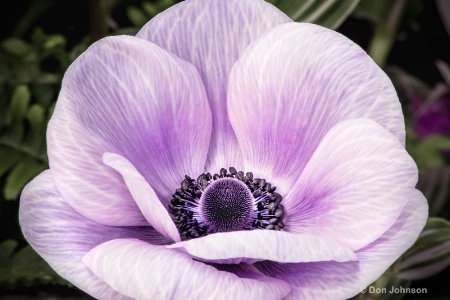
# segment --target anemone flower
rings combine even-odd
[[[401,107],[391,82],[362,49],[340,34],[316,25],[295,23],[270,4],[259,0],[192,0],[176,5],[152,19],[137,35],[108,37],[94,44],[74,62],[66,72],[54,114],[48,126],[47,138],[50,167],[25,187],[21,198],[20,221],[25,237],[35,250],[63,277],[92,296],[102,299],[344,299],[354,295],[377,278],[413,243],[423,227],[427,216],[426,199],[415,188],[417,173],[415,164],[404,148],[404,123]]]

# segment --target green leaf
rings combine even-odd
[[[64,36],[55,34],[56,35],[48,35],[43,45],[44,48],[47,49],[51,49],[60,47],[64,47],[66,43],[66,40]]]
[[[444,165],[445,160],[442,154],[442,151],[450,149],[450,137],[439,135],[430,135],[416,143],[416,145],[411,149],[411,153],[415,160],[420,170],[424,170],[430,168],[435,168]]]
[[[152,17],[158,14],[159,12],[159,10],[157,6],[153,3],[146,1],[142,3],[142,7],[145,12],[148,16],[152,16]]]
[[[22,57],[29,53],[31,50],[31,46],[22,40],[17,38],[8,38],[1,43],[1,47],[6,51],[11,54],[18,57]]]
[[[32,94],[36,101],[44,107],[48,107],[57,98],[59,85],[61,81],[60,76],[52,74],[54,76],[46,76],[42,77],[35,82],[37,83],[32,84],[31,87]],[[49,80],[43,84],[42,80]],[[52,83],[53,80],[55,80],[55,84]]]
[[[353,13],[355,17],[364,19],[368,20],[372,22],[377,26],[383,26],[390,9],[394,2],[399,0],[391,1],[393,0],[379,0],[375,1],[371,0],[361,0],[360,4],[357,7]],[[414,20],[417,15],[423,11],[423,1],[417,0],[407,0],[405,4],[405,9],[400,26],[405,27],[409,26],[415,22]]]
[[[389,56],[393,45],[397,37],[397,33],[402,31],[414,24],[416,16],[422,11],[423,1],[417,0],[379,0],[375,1],[371,0],[362,0],[360,4],[355,11],[354,16],[369,20],[374,23],[375,27],[374,33],[367,49],[368,53],[380,67],[384,67]]]
[[[26,117],[29,122],[30,126],[30,130],[27,135],[24,145],[29,149],[35,153],[41,154],[43,149],[45,145],[45,129],[46,127],[45,112],[44,108],[40,104],[35,104],[30,107]]]
[[[0,244],[0,259],[1,265],[7,265],[14,252],[14,251],[18,244],[17,241],[9,239],[4,241]]]
[[[359,18],[366,19],[378,25],[382,25],[384,17],[389,11],[390,5],[392,4],[392,0],[379,0],[375,1],[371,0],[361,0],[360,4],[357,7],[354,12],[354,15]]]
[[[35,177],[44,170],[48,168],[47,164],[39,162],[35,159],[31,157],[26,157],[17,165],[13,169],[7,176],[5,185],[3,190],[4,198],[7,200],[13,200],[17,199],[23,188],[29,181]]]
[[[11,168],[17,164],[22,157],[21,153],[16,151],[13,149],[7,147],[4,147],[0,148],[0,176],[1,176],[11,169]]]
[[[28,106],[30,101],[31,95],[30,91],[26,85],[19,85],[15,90],[12,96],[7,118],[6,124],[9,125],[7,131],[5,135],[6,139],[14,142],[18,142],[22,139],[24,132],[24,128],[23,119],[28,110]]]
[[[300,22],[305,22],[317,24],[332,29],[338,28],[357,6],[360,0],[301,0],[297,1],[287,0],[272,0],[267,2],[269,2],[273,4],[295,21]]]
[[[39,78],[36,79],[35,83],[39,85],[46,85],[55,84],[59,84],[61,80],[60,76],[59,76],[56,74],[45,72],[44,72],[40,74]],[[47,89],[48,89],[48,86],[43,87]]]
[[[159,13],[174,5],[176,2],[173,0],[160,0],[156,2],[143,1],[141,5],[143,14],[142,16],[139,16],[139,19],[136,21],[143,22],[141,26],[137,26],[140,27],[145,24],[148,20],[155,16]],[[141,12],[138,8],[139,13],[138,14],[141,14]],[[145,19],[142,17],[145,16]],[[135,16],[138,17],[137,15]]]
[[[27,246],[15,253],[14,252],[17,246],[17,241],[11,240],[6,240],[0,244],[0,289],[11,289],[21,287],[27,287],[36,285],[51,284],[57,284],[61,285],[72,286],[71,284],[62,278],[53,270],[49,266],[30,246]]]
[[[38,104],[33,104],[35,105],[31,106],[26,116],[30,123],[32,127],[41,126],[42,126],[44,120],[44,116],[45,112],[42,106]]]
[[[18,86],[17,86],[12,96],[10,105],[9,109],[10,117],[8,124],[11,124],[11,121],[18,118],[21,119],[24,117],[27,111],[29,102],[31,97],[31,94],[29,89],[28,86],[24,85],[20,85]]]
[[[148,17],[139,9],[137,7],[131,6],[127,8],[127,15],[129,19],[133,24],[133,25],[137,27],[141,27],[148,21]]]
[[[450,222],[441,218],[432,218],[434,217],[428,219],[427,224],[414,245],[400,258],[395,267],[396,276],[401,279],[414,280],[426,278],[435,274],[446,268],[450,263]]]
[[[22,84],[27,83],[27,84],[33,81],[37,78],[39,78],[40,72],[40,62],[38,58],[38,53],[33,50],[33,51],[29,53],[26,57],[20,60],[11,60],[7,63],[10,65],[6,67],[10,70],[10,76],[5,81],[15,86],[18,84]]]

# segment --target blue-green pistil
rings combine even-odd
[[[281,195],[275,192],[276,188],[264,179],[254,179],[251,172],[245,173],[241,171],[237,172],[235,168],[231,167],[228,174],[226,169],[222,168],[218,174],[211,175],[210,173],[202,174],[195,180],[187,175],[181,183],[181,187],[176,190],[169,206],[169,210],[183,240],[194,238],[218,232],[259,229],[280,230],[285,226],[282,221],[284,214]]]

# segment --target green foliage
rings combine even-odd
[[[1,43],[1,47],[8,53],[17,57],[22,57],[29,53],[31,51],[31,47],[26,43],[22,40],[17,38],[12,37],[10,38],[5,40]]]
[[[4,200],[17,200],[24,186],[37,175],[48,167],[45,136],[47,124],[52,114],[57,96],[59,92],[63,75],[69,65],[87,46],[86,40],[74,47],[69,52],[66,48],[66,39],[63,35],[55,34],[47,34],[42,30],[37,28],[32,31],[29,41],[13,36],[0,42],[0,108],[0,165],[0,209]],[[14,240],[5,240],[0,245],[0,290],[48,284],[70,285],[50,268],[47,263],[29,246],[25,246],[16,252],[18,242]],[[16,236],[16,233],[10,232],[8,226],[4,233],[8,236]],[[28,25],[22,22],[19,29],[24,30]],[[11,219],[2,212],[1,218]]]
[[[70,62],[70,57],[65,49],[66,39],[61,35],[48,35],[38,28],[33,31],[31,43],[25,41],[17,38],[8,38],[0,43],[0,82],[4,88],[10,86],[15,86],[19,84],[31,84],[33,90],[35,85],[51,85],[59,84],[62,75]],[[50,68],[45,65],[53,65]]]
[[[337,29],[352,12],[361,0],[301,0],[297,1],[285,0],[266,0],[273,4],[295,21],[300,22],[307,22],[316,24],[333,29]]]
[[[85,42],[75,47],[70,52],[65,49],[66,41],[64,36],[55,34],[49,35],[38,28],[33,31],[30,42],[15,38],[6,39],[0,43],[0,106],[7,108],[0,111],[0,176],[5,178],[2,193],[5,200],[16,200],[24,186],[33,178],[48,167],[46,149],[45,132],[60,88],[60,84],[63,75],[68,66],[87,45]]]
[[[440,167],[445,165],[445,158],[443,154],[444,150],[450,150],[450,137],[441,135],[431,135],[426,137],[422,139],[418,139],[411,130],[407,130],[407,149],[410,154],[414,159],[417,164],[420,171],[422,172],[428,169],[432,169]]]
[[[35,104],[30,106],[31,93],[27,85],[18,85],[14,91],[11,100],[9,108],[6,112],[4,127],[0,140],[0,177],[9,171],[3,190],[3,195],[6,200],[13,200],[17,198],[24,185],[43,170],[48,168],[47,163],[45,141],[45,132],[47,116],[45,115],[45,111],[41,104]]]
[[[398,28],[401,30],[414,24],[415,22],[415,18],[419,12],[423,9],[423,5],[421,0],[394,0],[396,1],[388,0],[379,0],[375,1],[371,0],[361,0],[360,4],[357,7],[354,12],[354,15],[359,18],[367,19],[373,23],[377,26],[383,26],[386,20],[386,18],[390,12],[395,2],[405,2],[406,7],[404,7],[404,11],[402,13],[402,17],[401,28]]]
[[[11,289],[21,287],[28,287],[36,285],[51,284],[55,284],[68,286],[72,286],[71,284],[63,279],[54,271],[50,267],[30,246],[26,246],[18,251],[15,251],[18,244],[15,240],[5,240],[0,245],[0,289],[3,290]]]
[[[422,2],[419,0],[379,0],[375,1],[371,0],[362,0],[353,14],[360,18],[366,19],[372,22],[374,26],[374,34],[367,50],[368,54],[372,57],[377,64],[384,67],[386,61],[396,38],[398,32],[414,24],[415,17],[422,9]]]
[[[148,21],[148,17],[146,15],[143,10],[133,6],[132,6],[127,9],[127,15],[128,17],[135,27],[141,27]]]
[[[414,246],[404,253],[395,267],[396,276],[403,279],[414,280],[426,278],[433,275],[446,268],[450,263],[450,222],[441,218],[429,218],[425,227]]]
[[[30,107],[31,93],[27,85],[20,85],[15,88],[12,96],[9,107],[6,112],[4,127],[0,139],[0,177],[8,172],[3,190],[3,195],[6,200],[16,200],[25,184],[42,171],[48,168],[47,162],[45,142],[45,130],[48,117],[44,109],[41,104],[35,104]]]
[[[153,2],[147,1],[143,1],[140,6],[131,6],[127,8],[127,15],[129,20],[133,23],[134,27],[139,28],[146,24],[149,20],[155,16],[160,12],[163,11],[177,3],[179,1],[173,0],[159,0],[161,1]]]

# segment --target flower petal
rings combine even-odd
[[[374,281],[404,252],[414,243],[426,222],[428,211],[427,201],[419,191],[415,190],[406,195],[409,200],[404,210],[394,225],[377,240],[366,247],[357,251],[358,261],[340,263],[332,262],[289,264],[283,264],[267,262],[256,263],[255,266],[265,274],[289,282],[293,288],[291,294],[285,299],[347,299],[357,294]]]
[[[214,121],[207,167],[207,171],[213,172],[223,167],[233,166],[242,170],[242,156],[233,130],[230,124],[227,112],[227,88],[229,72],[244,50],[249,44],[267,30],[277,25],[291,21],[287,16],[270,4],[260,0],[231,0],[225,1],[193,0],[180,3],[159,14],[143,27],[137,36],[150,41],[172,52],[195,65],[199,71],[205,86]]]
[[[313,234],[336,241],[355,251],[365,246],[378,238],[394,224],[408,200],[403,196],[414,189],[418,177],[415,163],[395,137],[374,121],[367,119],[354,119],[341,122],[333,127],[322,140],[303,171],[300,177],[284,200],[286,214],[284,221],[288,231]]]
[[[233,68],[230,75],[228,99],[229,116],[244,157],[245,168],[261,178],[276,178],[273,182],[281,192],[285,193],[299,176],[316,148],[329,129],[342,120],[365,117],[374,120],[393,133],[403,144],[405,134],[402,110],[394,88],[388,77],[361,48],[340,34],[317,25],[302,23],[279,24],[250,45]]]
[[[201,238],[193,239],[166,246],[167,248],[176,249],[180,249],[197,259],[202,261],[226,264],[253,263],[257,261],[266,260],[287,263],[326,261],[334,260],[342,262],[347,261],[356,260],[355,254],[349,249],[335,242],[331,241],[315,236],[303,234],[294,234],[286,232],[263,230],[254,230],[252,231],[243,231],[220,233],[212,234]]]
[[[147,180],[163,203],[167,203],[174,188],[179,185],[185,174],[200,174],[204,169],[211,131],[211,115],[202,83],[195,67],[151,43],[135,37],[117,36],[103,39],[93,45],[74,62],[66,73],[53,117],[50,122],[48,132],[49,161],[57,188],[73,208],[86,217],[106,225],[138,225],[147,224],[119,174],[102,163],[102,155],[106,152],[116,153],[128,159]]]
[[[258,275],[256,279],[253,275],[239,277],[232,273],[219,271],[213,267],[192,259],[187,255],[174,250],[152,245],[138,240],[128,239],[121,239],[108,242],[98,246],[92,250],[83,258],[83,262],[87,265],[92,272],[123,294],[136,299],[203,299],[207,298],[212,299],[279,299],[289,293],[290,287],[283,281]]]
[[[169,214],[160,201],[152,188],[130,162],[126,159],[119,155],[110,153],[105,153],[103,157],[104,163],[119,172],[123,177],[125,182],[137,204],[145,217],[151,226],[164,236],[176,242],[182,241],[177,229]]]
[[[60,195],[55,188],[51,172],[47,169],[27,185],[22,192],[20,203],[19,220],[24,236],[30,244],[49,264],[57,273],[84,291],[96,298],[105,299],[123,299],[127,298],[113,289],[89,271],[82,263],[82,258],[89,250],[102,243],[112,239],[126,237],[138,238],[154,244],[166,244],[170,242],[150,227],[111,227],[102,225],[85,218],[73,210]]]

